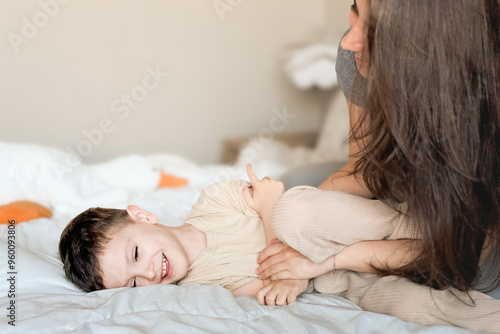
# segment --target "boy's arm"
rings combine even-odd
[[[277,238],[276,237],[272,229],[272,209],[269,209],[259,212],[256,209],[252,208],[254,210],[258,213],[262,221],[263,226],[265,234],[266,245],[270,245],[272,240]],[[249,206],[252,207],[253,203],[254,195],[254,187],[250,188],[243,188],[243,195]],[[273,181],[275,180],[270,180]]]
[[[265,234],[266,241],[266,245],[270,245],[272,240],[276,239],[276,237],[272,229],[272,224],[271,226],[272,218],[272,214],[266,214],[263,216],[261,216],[263,226]]]
[[[270,179],[265,176],[261,181],[257,178],[252,169],[250,164],[247,164],[247,172],[252,185],[243,189],[243,196],[248,206],[253,210],[258,213],[261,218],[265,234],[266,244],[270,245],[272,240],[276,238],[271,225],[274,206],[279,199],[283,195],[285,188],[282,182]],[[282,280],[271,282],[268,280],[262,280],[258,279],[232,292],[235,296],[242,295],[254,295],[261,305],[286,305],[295,301],[297,296],[305,291],[308,287],[309,280],[305,279],[293,280]]]
[[[261,180],[258,179],[254,173],[250,164],[247,164],[247,172],[252,186],[243,188],[243,196],[248,206],[253,210],[261,217],[265,233],[266,243],[268,246],[272,240],[276,238],[273,232],[271,224],[272,220],[273,210],[276,203],[283,194],[285,190],[284,185],[281,181],[273,180],[265,177]]]
[[[258,291],[264,287],[265,283],[269,282],[267,281],[268,282],[258,279],[256,279],[249,283],[248,283],[237,289],[232,291],[232,292],[234,296],[238,296],[247,295],[256,296],[257,292]]]

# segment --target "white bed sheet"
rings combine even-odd
[[[53,168],[54,161],[61,163],[66,159],[64,152],[37,146],[0,143],[0,204],[20,199],[30,199],[49,206],[55,214],[49,219],[40,219],[16,225],[16,271],[15,299],[7,296],[9,290],[7,260],[7,225],[0,225],[0,261],[2,268],[0,275],[0,309],[3,310],[0,333],[251,333],[366,333],[470,333],[466,330],[445,326],[427,326],[406,322],[394,317],[364,311],[346,299],[333,295],[304,294],[293,304],[281,307],[259,305],[252,296],[234,297],[229,291],[217,286],[185,285],[160,285],[135,288],[123,288],[87,293],[80,292],[66,280],[57,252],[60,233],[72,217],[87,207],[97,205],[123,208],[130,203],[138,204],[156,213],[163,224],[179,226],[203,187],[214,182],[225,181],[229,178],[246,178],[244,167],[214,166],[199,167],[177,156],[161,155],[147,157],[128,156],[103,164],[90,166],[78,165],[67,175],[55,175]],[[186,188],[154,190],[159,168],[169,173],[188,178],[191,184]],[[15,327],[9,325],[8,310],[11,300],[16,301]]]

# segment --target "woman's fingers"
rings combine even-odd
[[[259,274],[264,271],[276,264],[285,261],[286,259],[282,254],[281,252],[277,252],[277,253],[268,257],[258,266],[256,270],[256,274]]]
[[[288,271],[288,267],[286,263],[284,262],[280,262],[273,265],[272,265],[266,269],[261,271],[258,275],[261,280],[269,279],[272,281],[280,279],[286,279],[291,278],[290,272]]]
[[[274,242],[276,243],[272,243],[263,250],[259,255],[257,259],[257,263],[260,264],[262,263],[270,257],[281,252],[284,249],[285,245],[281,242]]]
[[[317,276],[323,273],[321,264],[317,264],[312,261],[294,249],[281,243],[272,244],[262,251],[262,252],[259,256],[259,261],[261,254],[264,260],[260,262],[255,272],[261,280],[269,279],[269,280],[273,281],[285,279],[309,279]]]

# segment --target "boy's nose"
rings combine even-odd
[[[154,263],[151,261],[148,267],[146,268],[145,275],[146,278],[151,281],[155,278],[156,274],[154,269]]]
[[[147,284],[143,284],[141,285],[146,285],[151,284],[154,280],[156,276],[154,265],[153,261],[150,262],[145,264],[137,268],[140,272],[138,276],[142,277],[143,279],[147,281]]]

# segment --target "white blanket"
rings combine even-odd
[[[252,296],[235,297],[228,291],[218,286],[184,285],[159,285],[136,288],[123,288],[87,293],[81,292],[66,280],[57,252],[60,233],[72,217],[89,206],[97,205],[124,208],[127,204],[136,203],[156,213],[163,224],[180,225],[203,187],[211,183],[225,181],[230,178],[246,178],[244,168],[236,166],[212,166],[200,167],[177,156],[161,155],[147,157],[129,156],[104,164],[88,166],[78,164],[70,173],[58,174],[53,165],[65,163],[65,152],[38,146],[0,143],[0,204],[22,199],[29,199],[47,206],[54,212],[54,217],[19,223],[15,228],[15,262],[12,270],[8,266],[7,225],[0,225],[0,262],[2,266],[0,274],[0,306],[1,312],[0,333],[271,333],[351,333],[355,332],[390,333],[468,333],[464,330],[445,326],[425,326],[406,322],[394,317],[364,311],[346,299],[332,295],[304,294],[293,304],[281,307],[259,305]],[[190,180],[189,186],[177,189],[156,189],[159,169]],[[8,324],[11,305],[14,305],[14,326]]]

